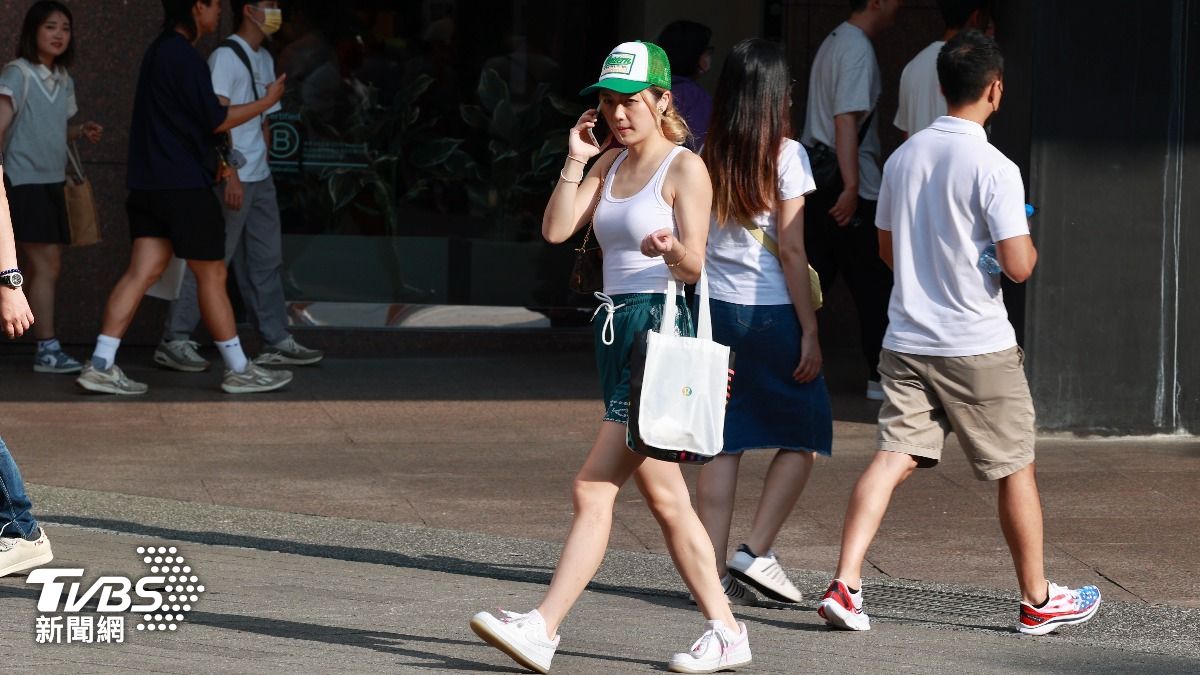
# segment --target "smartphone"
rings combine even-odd
[[[603,114],[598,113],[597,116],[595,126],[587,130],[591,143],[601,149],[605,149],[605,144],[609,142],[611,131]]]

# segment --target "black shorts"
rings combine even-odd
[[[21,242],[33,243],[70,244],[70,230],[65,199],[64,183],[12,185],[7,175],[4,175],[4,185],[9,204],[15,240]]]
[[[225,223],[220,203],[211,188],[171,190],[131,190],[126,202],[131,238],[152,237],[169,239],[175,256],[188,260],[223,260],[225,252]]]

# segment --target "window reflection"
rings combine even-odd
[[[272,118],[272,167],[278,184],[284,224],[287,291],[291,301],[552,306],[579,304],[565,288],[573,252],[568,246],[546,247],[540,240],[540,217],[563,160],[567,128],[586,106],[575,93],[616,38],[617,9],[569,1],[523,0],[346,0],[292,0],[286,5],[284,26],[271,45],[280,71],[289,76],[282,112]]]

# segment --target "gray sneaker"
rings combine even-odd
[[[146,393],[149,389],[146,384],[134,381],[128,378],[119,367],[114,364],[111,368],[104,370],[99,369],[88,363],[83,366],[82,372],[76,381],[79,386],[86,390],[93,392],[120,395],[138,395]]]
[[[191,340],[162,340],[156,349],[153,356],[154,362],[163,367],[183,372],[203,372],[210,368],[210,362],[201,357],[197,351],[199,344]]]
[[[61,350],[53,350],[41,349],[36,352],[33,370],[39,373],[71,374],[80,372],[84,365]]]
[[[290,336],[281,342],[271,345],[264,349],[260,355],[254,359],[254,363],[264,366],[300,365],[312,365],[321,361],[324,355],[322,351],[305,347],[297,342],[294,337]]]
[[[293,376],[290,371],[266,369],[251,362],[245,372],[237,373],[231,370],[226,370],[223,377],[221,387],[225,392],[234,394],[249,393],[259,393],[273,391],[281,388],[292,382]]]

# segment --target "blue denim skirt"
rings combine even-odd
[[[801,358],[801,328],[792,305],[743,305],[711,300],[713,335],[716,342],[730,346],[735,354],[734,373],[725,422],[723,453],[739,453],[747,449],[768,448],[815,452],[827,456],[831,454],[832,438],[832,415],[830,401],[823,374],[808,383],[796,383],[792,375]]]

